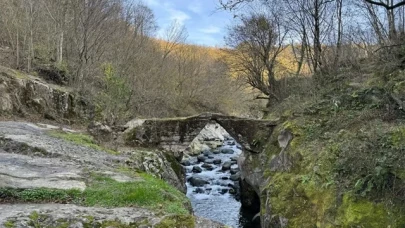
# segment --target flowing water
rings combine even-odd
[[[260,227],[260,224],[254,223],[252,221],[253,215],[247,211],[242,211],[239,199],[239,182],[231,180],[231,170],[233,175],[238,169],[238,167],[235,160],[241,153],[240,147],[232,139],[224,142],[223,146],[216,149],[217,151],[214,155],[214,150],[205,153],[206,161],[204,162],[198,161],[196,157],[195,157],[190,160],[191,164],[186,166],[187,180],[187,196],[191,201],[194,212],[196,215],[224,223],[228,226],[236,228],[255,228]],[[206,181],[206,184],[199,186],[193,186],[190,182],[190,177],[200,179]],[[222,169],[225,162],[233,162],[230,170],[223,171]],[[202,172],[198,173],[192,169],[196,166],[201,168]],[[217,159],[221,159],[221,164],[212,164],[213,160]],[[210,164],[213,168],[204,168],[203,163]],[[228,153],[218,153],[218,151],[225,151]]]

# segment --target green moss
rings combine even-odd
[[[71,133],[56,131],[51,131],[50,134],[51,136],[59,138],[76,143],[76,144],[84,146],[95,149],[96,150],[104,151],[110,154],[115,155],[119,154],[119,152],[102,147],[96,143],[92,136],[84,134],[76,133]]]
[[[345,194],[343,198],[343,203],[339,209],[340,213],[340,222],[343,227],[354,227],[358,226],[365,227],[396,227],[395,222],[393,223],[391,219],[392,215],[386,210],[383,204],[370,202],[364,199],[357,199],[353,198],[350,194]]]
[[[162,153],[164,154],[167,160],[170,164],[171,167],[175,172],[178,177],[182,177],[184,172],[183,169],[183,168],[179,162],[178,162],[174,156],[175,155],[170,154],[166,152]]]
[[[161,222],[154,227],[159,228],[175,228],[173,227],[180,228],[194,228],[195,226],[195,218],[189,215],[177,215],[175,216],[168,216],[161,221]]]
[[[4,223],[5,228],[15,228],[15,221],[12,221],[10,220]]]
[[[395,148],[400,149],[405,148],[405,127],[401,127],[403,128],[398,128],[394,131],[391,134],[390,138],[391,142],[390,142]]]

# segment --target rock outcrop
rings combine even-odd
[[[208,123],[192,141],[189,146],[185,151],[188,155],[193,156],[200,155],[201,151],[213,149],[219,147],[217,146],[222,146],[223,143],[225,139],[230,138],[230,136],[226,131],[226,130],[219,125],[220,124],[213,122],[215,123]]]
[[[23,116],[35,114],[45,118],[59,121],[65,119],[78,119],[83,120],[91,118],[94,114],[94,108],[92,104],[84,98],[77,95],[68,88],[50,84],[45,82],[41,79],[21,72],[0,66],[0,114],[13,114]]]
[[[0,122],[0,227],[155,227],[224,227],[221,224],[192,216],[190,203],[184,194],[160,179],[165,179],[179,189],[184,191],[184,181],[179,179],[170,162],[178,161],[174,158],[157,151],[140,151],[132,148],[124,151],[112,151],[91,143],[87,137],[75,131],[52,126],[18,122]],[[183,171],[179,163],[179,171]],[[143,173],[149,173],[155,177]]]

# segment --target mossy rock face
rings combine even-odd
[[[343,227],[354,227],[358,226],[369,227],[387,227],[387,225],[395,225],[390,222],[390,214],[385,210],[384,205],[370,202],[366,200],[356,200],[347,194],[343,198],[343,203],[339,209],[341,214],[339,219]]]
[[[405,212],[405,158],[402,154],[405,150],[405,120],[399,115],[392,123],[385,120],[385,103],[389,101],[389,91],[384,88],[385,84],[378,86],[374,84],[373,87],[344,87],[326,94],[318,100],[300,108],[302,112],[298,113],[294,110],[294,115],[285,116],[282,123],[275,128],[271,137],[266,141],[264,153],[256,157],[249,155],[245,157],[257,159],[254,161],[248,161],[249,170],[259,169],[263,171],[262,184],[257,185],[261,193],[261,205],[262,221],[272,221],[262,225],[270,227],[281,227],[280,221],[284,221],[288,227],[405,227]],[[292,165],[287,169],[274,169],[281,149],[277,141],[277,133],[286,128],[293,133],[294,137],[286,151]],[[390,91],[404,92],[405,88],[402,79],[390,85]]]

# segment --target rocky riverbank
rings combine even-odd
[[[109,150],[94,143],[90,136],[72,130],[59,128],[54,126],[19,122],[0,122],[0,211],[0,223],[2,227],[119,227],[221,227],[223,225],[192,216],[190,202],[181,191],[163,181],[165,175],[157,176],[157,167],[146,158],[140,162],[138,157],[153,151],[140,151],[136,149],[118,150]],[[172,169],[169,156],[165,155],[159,159],[166,171]]]

